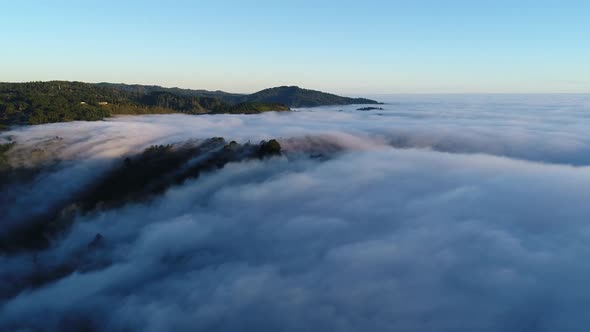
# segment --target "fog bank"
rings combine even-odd
[[[241,142],[278,138],[285,152],[279,157],[228,163],[222,168],[178,184],[152,199],[78,215],[69,231],[54,239],[47,250],[0,255],[0,295],[0,319],[0,330],[182,331],[205,330],[228,331],[242,330],[441,331],[473,330],[482,331],[586,331],[590,322],[585,308],[590,305],[589,268],[582,262],[589,253],[590,143],[586,99],[541,100],[528,96],[516,100],[508,98],[412,101],[405,98],[376,111],[362,112],[351,106],[301,110],[288,114],[189,116],[180,115],[121,117],[99,122],[56,124],[17,129],[2,135],[18,142],[9,155],[13,165],[49,165],[31,183],[8,195],[3,190],[2,210],[17,217],[27,214],[32,205],[41,209],[60,199],[67,199],[126,157],[154,144],[168,144],[221,136]],[[9,291],[24,279],[52,275],[48,282],[35,281],[14,295]],[[24,157],[37,148],[38,160]]]

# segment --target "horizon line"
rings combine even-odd
[[[202,88],[198,88],[175,86],[167,86],[154,83],[130,83],[126,82],[92,81],[71,80],[61,79],[53,79],[49,80],[5,81],[0,81],[0,83],[16,84],[23,83],[37,83],[60,82],[72,82],[90,84],[119,84],[131,86],[148,86],[159,87],[167,89],[178,89],[198,91],[217,92],[221,92],[233,94],[251,94],[268,89],[282,87],[297,87],[302,89],[319,91],[327,93],[347,95],[354,94],[354,92],[328,92],[315,88],[309,88],[303,87],[297,84],[286,84],[271,86],[252,92],[234,92],[226,90]],[[589,95],[590,91],[584,92],[546,92],[532,91],[528,92],[484,91],[470,92],[374,92],[364,93],[363,95],[373,96],[384,95]]]

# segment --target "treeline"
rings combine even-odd
[[[274,103],[286,105],[289,107],[310,107],[330,105],[373,104],[380,104],[377,101],[364,98],[355,98],[345,97],[314,90],[305,89],[295,86],[283,86],[265,89],[252,94],[238,94],[221,91],[196,90],[176,88],[168,88],[152,85],[132,85],[112,83],[98,83],[97,85],[103,87],[110,87],[118,90],[136,93],[147,94],[154,92],[166,92],[181,96],[196,97],[212,97],[220,99],[229,104],[248,103],[258,102],[261,103]]]
[[[29,125],[80,120],[100,120],[115,114],[143,114],[180,113],[196,114],[211,113],[257,113],[274,110],[279,111],[289,110],[287,106],[281,104],[249,103],[232,104],[217,97],[206,97],[182,95],[164,91],[153,91],[146,93],[139,91],[120,90],[114,87],[78,82],[54,81],[48,82],[13,83],[0,83],[0,125]]]
[[[52,122],[60,122],[78,120],[98,120],[109,116],[109,111],[99,106],[99,102],[107,101],[112,103],[125,101],[127,98],[118,92],[107,89],[95,89],[83,83],[71,82],[33,82],[29,83],[0,83],[0,120],[3,125],[24,124],[36,124]]]
[[[218,91],[195,90],[154,86],[132,85],[105,83],[94,84],[78,82],[58,81],[45,82],[15,83],[0,83],[0,130],[3,126],[62,122],[80,120],[99,120],[115,114],[150,114],[173,113],[201,114],[206,113],[258,113],[270,111],[287,111],[291,107],[310,107],[328,105],[369,104],[378,104],[378,102],[370,99],[344,97],[318,91],[304,89],[294,86],[285,86],[267,89],[248,95],[234,94]]]

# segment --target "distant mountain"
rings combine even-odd
[[[373,100],[362,98],[354,98],[344,97],[313,90],[303,89],[296,86],[280,86],[282,87],[269,88],[243,97],[242,101],[254,102],[275,103],[285,104],[290,107],[310,107],[330,105],[370,104],[379,104],[379,102]]]

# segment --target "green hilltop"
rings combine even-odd
[[[377,104],[378,102],[362,98],[350,98],[292,86],[286,86],[268,89],[252,94],[236,94],[219,91],[196,90],[176,88],[168,88],[151,85],[133,85],[110,83],[90,83],[63,81],[49,81],[51,82],[0,83],[0,126],[25,125],[82,120],[90,121],[99,120],[118,114],[159,114],[174,113],[197,114],[254,114],[271,111],[289,111],[291,107],[308,107],[328,105],[365,104]]]
[[[285,104],[291,107],[297,108],[300,107],[312,107],[330,105],[370,104],[380,104],[376,101],[363,98],[354,98],[344,97],[318,91],[305,89],[294,86],[282,86],[280,87],[270,88],[245,96],[243,100],[250,102],[272,102]]]

